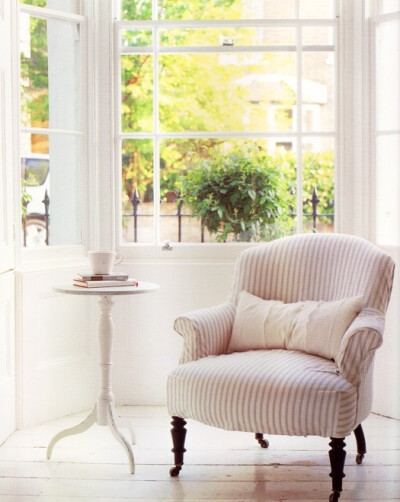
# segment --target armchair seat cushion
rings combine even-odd
[[[206,424],[228,430],[234,430],[272,434],[305,436],[314,435],[325,437],[343,437],[349,435],[356,425],[357,399],[357,388],[340,375],[335,362],[316,356],[293,350],[275,349],[273,350],[255,350],[208,357],[181,365],[172,371],[168,378],[168,409],[172,416],[194,419]]]

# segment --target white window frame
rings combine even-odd
[[[303,214],[302,187],[302,155],[301,144],[303,139],[315,137],[329,137],[333,139],[335,155],[335,168],[339,164],[341,144],[340,137],[340,117],[341,91],[340,80],[341,20],[339,16],[341,1],[334,0],[335,16],[330,19],[313,20],[301,19],[269,20],[171,21],[160,20],[144,21],[114,21],[114,87],[116,91],[114,97],[114,118],[115,128],[114,139],[115,187],[116,244],[118,248],[126,257],[145,258],[186,258],[190,257],[215,258],[234,258],[244,248],[253,244],[245,243],[224,244],[204,243],[173,243],[174,253],[162,252],[163,243],[159,241],[160,204],[154,204],[155,231],[155,244],[137,243],[126,243],[122,241],[121,226],[122,216],[120,199],[121,189],[120,175],[121,147],[122,139],[153,139],[155,147],[154,164],[154,201],[160,200],[159,187],[159,158],[158,143],[160,139],[186,137],[196,138],[207,137],[229,138],[260,137],[270,138],[279,137],[280,142],[286,137],[294,140],[297,145],[297,167],[299,171],[297,182],[297,214]],[[175,53],[267,52],[292,50],[299,56],[302,52],[313,51],[326,51],[330,49],[336,57],[335,80],[335,126],[332,131],[320,132],[303,132],[302,127],[301,99],[302,95],[301,82],[301,58],[297,56],[297,93],[299,104],[299,113],[295,114],[296,132],[278,133],[259,132],[255,133],[202,133],[160,133],[155,119],[153,133],[123,133],[120,129],[121,118],[120,113],[120,54],[138,54],[149,53],[149,47],[122,48],[119,43],[119,33],[122,28],[141,29],[146,27],[153,27],[154,46],[153,71],[154,87],[157,88],[157,76],[158,54]],[[265,27],[287,26],[296,28],[296,42],[294,46],[269,46],[199,47],[158,47],[157,42],[157,30],[168,28],[209,27],[223,27],[225,26],[246,27],[250,26]],[[306,51],[301,44],[301,26],[331,26],[335,34],[331,45],[322,45],[308,46]],[[153,105],[155,118],[158,114],[158,104],[157,95],[155,91]],[[298,218],[297,232],[299,233],[303,218]],[[336,221],[338,216],[335,206],[335,231],[339,230]],[[334,198],[337,202],[337,193]],[[154,5],[152,10],[156,12]]]
[[[93,104],[89,96],[90,79],[88,73],[88,50],[89,46],[88,35],[88,18],[80,14],[70,13],[65,11],[33,6],[26,4],[19,4],[17,10],[18,19],[22,13],[38,18],[73,22],[79,24],[80,28],[81,58],[81,80],[82,86],[81,90],[82,116],[81,128],[75,131],[49,128],[27,127],[22,127],[19,120],[19,134],[32,133],[50,135],[62,135],[67,134],[82,139],[82,166],[81,175],[82,185],[81,189],[83,198],[82,205],[81,244],[51,245],[39,248],[28,248],[23,246],[22,227],[18,223],[17,228],[21,230],[16,233],[16,257],[18,269],[28,269],[33,265],[45,262],[52,262],[56,263],[79,259],[85,256],[87,245],[91,238],[92,234],[91,230],[92,226],[89,219],[91,201],[93,197],[88,189],[91,172],[83,168],[89,165],[88,161],[90,150],[88,139],[90,127],[89,114]],[[17,98],[17,113],[20,117],[20,50],[19,46],[20,34],[18,21],[16,38],[18,44],[15,56],[18,71],[14,82]],[[21,223],[21,212],[20,203],[16,203],[15,208],[16,221]],[[20,181],[16,186],[17,202],[21,199]],[[16,158],[20,164],[20,146]],[[82,2],[84,10],[89,10],[85,2]],[[18,163],[18,173],[20,173],[20,167]]]
[[[370,21],[369,25],[370,39],[369,51],[371,72],[370,103],[370,139],[371,176],[374,182],[371,188],[371,239],[379,245],[385,247],[398,246],[400,245],[398,228],[394,233],[394,238],[388,235],[382,236],[377,226],[379,221],[378,213],[378,186],[379,182],[378,169],[377,145],[378,139],[383,137],[400,136],[400,129],[392,129],[378,130],[376,113],[377,101],[377,80],[379,77],[377,74],[377,41],[378,31],[381,26],[386,23],[400,20],[400,6],[398,11],[383,13],[383,0],[372,0]],[[397,189],[397,197],[400,197],[400,187],[392,187]],[[399,224],[400,216],[397,214],[397,224]],[[397,172],[393,179],[396,180]],[[394,108],[393,113],[397,113]]]

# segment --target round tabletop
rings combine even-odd
[[[96,295],[109,296],[118,295],[141,294],[154,292],[159,289],[159,285],[155,283],[138,281],[138,286],[124,286],[102,287],[93,287],[89,288],[77,286],[70,284],[62,284],[52,287],[55,291],[63,293],[81,295]]]

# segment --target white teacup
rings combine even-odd
[[[121,253],[117,253],[113,251],[91,251],[88,253],[91,271],[92,274],[99,274],[104,275],[111,274],[114,266],[122,262],[124,257]]]

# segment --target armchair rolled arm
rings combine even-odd
[[[374,351],[381,346],[383,339],[383,335],[385,320],[384,315],[378,310],[366,308],[362,310],[347,330],[342,340],[337,361],[339,372],[349,381],[357,386],[361,378],[368,370],[373,358],[371,357]]]
[[[180,364],[196,360],[209,355],[218,355],[223,354],[226,350],[230,339],[235,313],[235,306],[229,302],[225,302],[218,306],[198,310],[182,315],[175,320],[174,327],[175,331],[184,337],[184,343]]]

